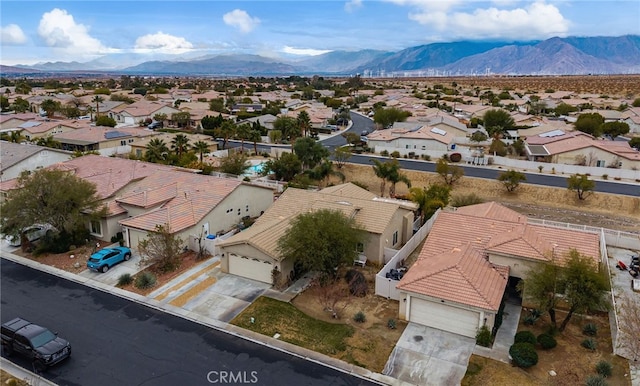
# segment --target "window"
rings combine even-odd
[[[142,158],[142,150],[140,149],[136,149],[136,157],[140,158],[141,156]]]
[[[424,145],[422,145],[422,150],[426,150],[426,146]]]
[[[121,140],[120,143],[121,146],[126,146],[127,143],[126,140]]]
[[[357,243],[356,247],[356,251],[359,253],[363,253],[364,251],[364,244],[362,243]]]
[[[409,145],[405,145],[405,148],[408,149],[409,149]]]
[[[597,162],[596,166],[599,167],[604,167],[606,166],[606,162],[603,160],[597,160]]]
[[[92,220],[90,224],[90,233],[100,235],[102,235],[101,229],[101,225],[100,221],[94,220]]]
[[[246,210],[244,211],[248,212],[249,210],[249,205],[246,205]]]
[[[395,231],[393,234],[393,236],[392,245],[396,245],[398,242],[398,231]]]

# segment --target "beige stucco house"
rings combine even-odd
[[[285,278],[293,271],[294,262],[281,258],[277,248],[277,242],[289,227],[292,220],[300,213],[322,209],[337,210],[354,219],[366,232],[366,238],[361,245],[353,245],[369,262],[384,263],[384,248],[398,249],[412,236],[414,215],[417,206],[413,203],[399,200],[381,199],[374,194],[352,184],[348,183],[315,191],[292,188],[287,189],[263,215],[249,228],[235,235],[219,244],[221,255],[222,271],[272,284],[272,269],[277,268]]]
[[[554,228],[528,223],[526,217],[494,202],[458,208],[456,211],[444,211],[439,214],[415,262],[396,286],[400,293],[400,318],[413,322],[474,338],[478,330],[485,324],[491,331],[507,286],[515,286],[520,279],[524,279],[531,268],[546,261],[562,265],[573,248],[583,255],[593,258],[595,264],[601,263],[599,234],[561,228]]]

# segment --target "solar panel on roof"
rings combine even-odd
[[[112,139],[129,136],[129,134],[127,133],[116,131],[109,131],[104,134],[105,139]]]
[[[448,133],[447,132],[441,129],[437,128],[432,128],[430,131],[433,133],[438,134],[444,136]]]
[[[539,134],[540,137],[553,137],[560,136],[565,134],[564,131],[560,130],[553,130],[551,131]]]

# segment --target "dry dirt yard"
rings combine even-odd
[[[347,339],[348,346],[346,352],[342,354],[340,358],[351,363],[358,363],[372,371],[378,372],[382,371],[396,343],[402,334],[406,326],[405,322],[398,320],[398,302],[382,298],[374,294],[375,282],[375,276],[381,267],[367,266],[363,267],[353,267],[365,275],[368,285],[368,294],[363,297],[350,297],[347,305],[341,313],[340,319],[334,319],[331,313],[324,310],[320,302],[312,291],[308,290],[297,296],[291,303],[298,309],[311,317],[331,323],[349,324],[355,328],[354,334]],[[353,318],[360,310],[365,314],[367,320],[363,323],[356,323]],[[390,319],[394,319],[396,323],[396,329],[388,329],[387,324]]]

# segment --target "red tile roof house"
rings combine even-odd
[[[367,136],[368,141],[368,145],[376,154],[386,150],[390,154],[397,150],[402,157],[412,152],[415,156],[425,155],[429,155],[434,158],[439,157],[453,148],[454,142],[454,136],[446,131],[418,123],[414,123],[414,127],[408,128],[403,127],[379,130],[374,131]]]
[[[175,167],[164,165],[131,160],[111,157],[104,157],[96,155],[87,155],[49,166],[53,168],[68,171],[83,179],[92,183],[96,186],[96,192],[100,200],[104,202],[108,210],[106,217],[92,223],[87,222],[87,226],[90,230],[92,235],[98,239],[108,241],[122,229],[118,221],[127,218],[127,211],[115,202],[114,198],[126,191],[128,187],[158,171],[176,169]],[[0,191],[5,194],[16,187],[17,179],[0,182]]]
[[[197,245],[192,242],[210,234],[214,235],[234,229],[246,216],[258,217],[273,204],[273,190],[262,186],[253,185],[237,180],[170,170],[160,170],[138,182],[135,186],[115,199],[116,205],[128,213],[129,217],[118,221],[122,225],[125,244],[135,249],[141,240],[146,239],[149,232],[154,232],[157,225],[169,226],[171,233],[181,238],[186,245]]]
[[[288,188],[258,220],[249,228],[219,243],[221,254],[221,269],[225,272],[272,284],[272,270],[277,267],[284,278],[288,278],[294,267],[294,261],[281,258],[277,248],[277,242],[284,234],[295,217],[304,212],[325,209],[342,211],[346,216],[351,216],[368,232],[363,245],[354,246],[366,259],[361,260],[380,264],[384,263],[384,248],[400,248],[413,234],[414,211],[418,208],[415,203],[400,200],[380,199],[374,194],[350,183],[346,183],[316,191]]]
[[[131,143],[139,139],[155,135],[156,133],[146,129],[135,127],[128,127],[114,128],[102,126],[91,126],[54,135],[53,139],[60,142],[63,150],[76,151],[99,151],[102,155],[123,154],[131,152]]]
[[[595,139],[590,135],[577,131],[565,133],[559,130],[526,137],[525,142],[525,149],[530,160],[541,160],[546,162],[575,165],[582,164],[586,166],[611,167],[626,169],[640,169],[640,152],[630,147],[628,142]]]
[[[119,124],[134,125],[138,125],[148,119],[153,119],[154,115],[159,114],[166,114],[168,120],[171,119],[172,114],[181,112],[180,110],[163,103],[142,100],[132,104],[119,106],[109,111],[108,116],[114,119]]]
[[[554,262],[562,265],[571,249],[575,249],[582,254],[593,258],[596,264],[600,264],[600,234],[529,224],[525,216],[493,202],[458,208],[455,212],[444,211],[439,214],[421,250],[417,260],[396,286],[400,293],[400,318],[413,322],[474,338],[478,330],[485,324],[491,331],[507,285],[513,285],[525,277],[532,267],[542,262]]]

